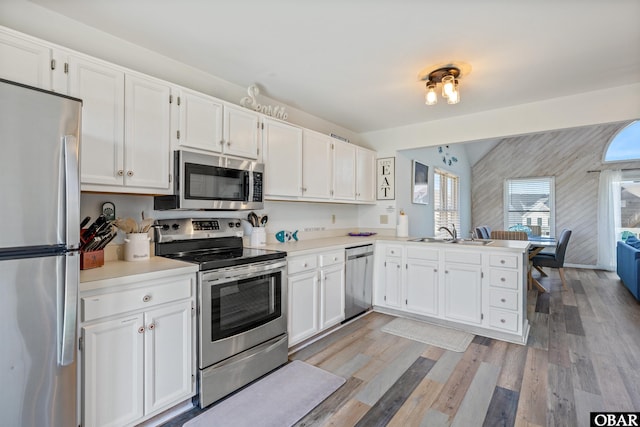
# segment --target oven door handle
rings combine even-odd
[[[239,274],[232,274],[217,278],[213,279],[203,279],[208,283],[212,284],[216,284],[245,279],[254,277],[262,275],[266,275],[271,274],[279,270],[280,269],[273,269],[275,270],[259,271],[249,273]]]
[[[268,275],[279,272],[284,272],[286,263],[282,263],[282,264],[264,269],[260,269],[250,270],[249,272],[235,271],[215,271],[203,274],[202,281],[205,282],[215,284],[244,279],[264,275]]]

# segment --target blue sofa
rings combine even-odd
[[[640,301],[640,243],[638,248],[634,247],[636,243],[633,241],[628,243],[620,241],[617,242],[617,273],[623,283],[630,291],[636,299]]]

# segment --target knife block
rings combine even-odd
[[[104,265],[104,250],[95,250],[97,251],[84,252],[80,252],[80,269],[85,270],[100,267]]]

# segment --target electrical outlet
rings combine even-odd
[[[388,215],[380,215],[380,224],[388,224]]]

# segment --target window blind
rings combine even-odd
[[[505,182],[505,229],[516,226],[527,226],[537,234],[544,236],[554,236],[554,203],[553,190],[554,184],[553,177],[541,177],[537,178],[529,178],[507,179]]]
[[[434,235],[440,237],[450,237],[446,230],[439,231],[440,227],[446,227],[451,229],[451,225],[454,224],[459,233],[460,229],[459,198],[459,177],[453,174],[435,168],[434,173]]]

